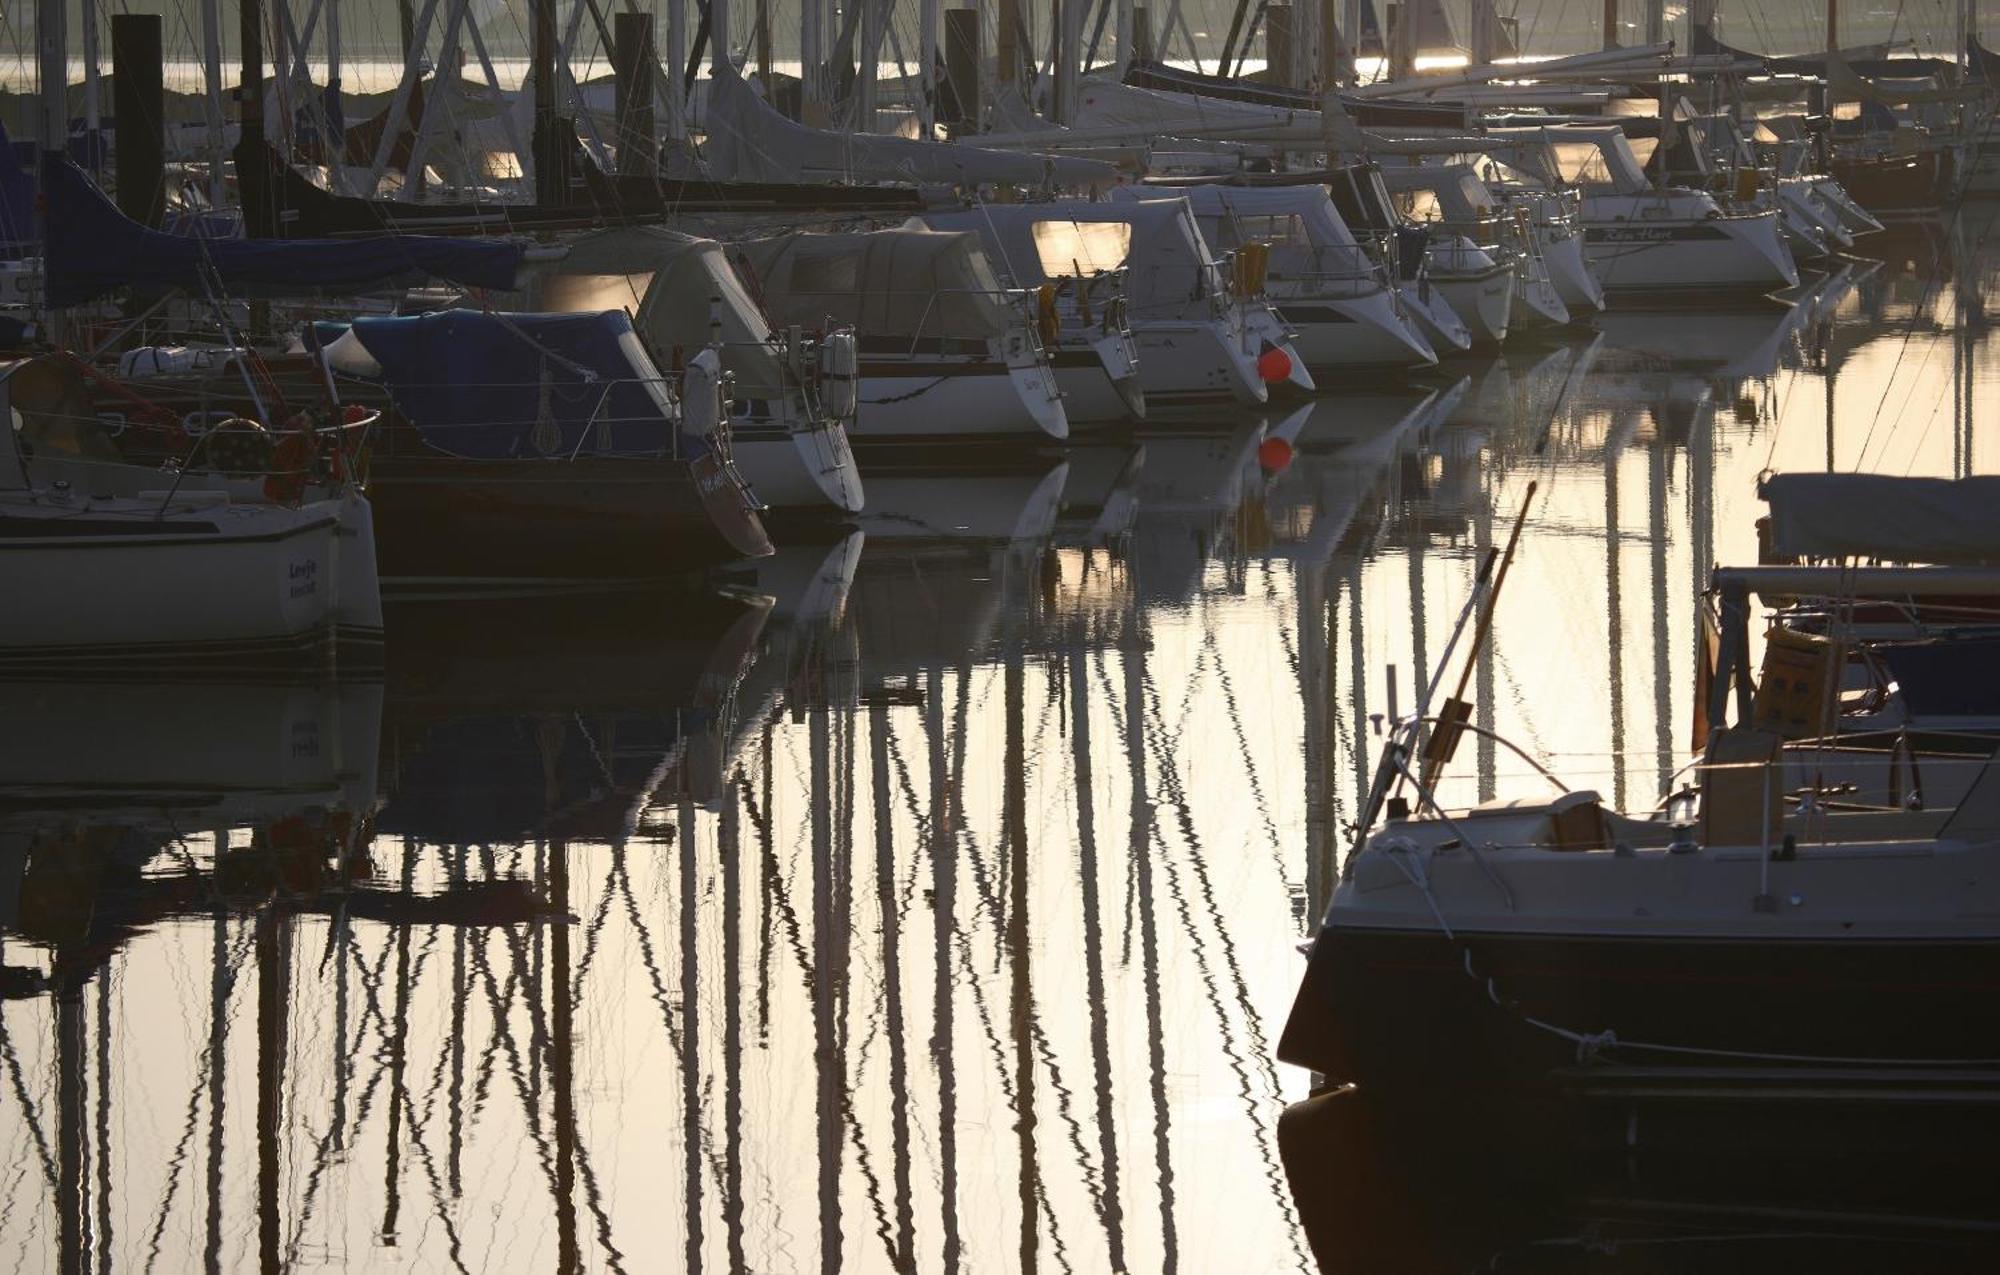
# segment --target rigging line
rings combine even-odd
[[[1910,318],[1899,346],[1860,451],[1857,455],[1855,472],[1861,472],[1876,429],[1880,422],[1896,379],[1896,374],[1906,356],[1909,343],[1915,333],[1918,321],[1933,292],[1941,282],[1944,269],[1951,254],[1938,250],[1934,255],[1932,271],[1916,304],[1912,306]],[[1947,243],[1963,219],[1965,204],[1962,199],[1954,209],[1945,233]],[[1990,221],[1974,244],[1974,254],[1983,245],[1992,228]],[[1829,380],[1827,393],[1831,396],[1832,325],[1829,319]],[[1990,117],[1980,136],[1981,145],[1992,132],[1995,117]],[[1899,407],[1896,421],[1900,421],[1905,404]],[[1955,323],[1963,321],[1961,316],[1955,316]],[[1892,434],[1896,422],[1891,422]]]
[[[555,1188],[554,1154],[541,1118],[540,1104],[530,1090],[522,1049],[509,1025],[510,1013],[500,994],[500,986],[482,944],[474,949],[472,964],[475,976],[483,981],[493,1019],[490,1039],[498,1048],[489,1050],[489,1055],[504,1054],[508,1075],[514,1082],[522,1107],[524,1122],[552,1192]],[[524,974],[525,952],[511,937],[504,943],[514,956],[513,973]],[[527,992],[525,976],[518,983],[510,977],[510,1001],[515,996],[531,1004],[536,998]]]
[[[1274,1094],[1280,1085],[1261,1026],[1261,1022],[1254,1009],[1234,943],[1214,895],[1212,881],[1207,870],[1206,850],[1194,821],[1193,813],[1173,758],[1164,742],[1157,691],[1148,669],[1140,678],[1149,703],[1145,706],[1152,723],[1145,727],[1146,740],[1160,773],[1160,780],[1186,849],[1204,901],[1204,906],[1214,924],[1240,1009],[1244,1015],[1258,1054],[1266,1059],[1264,1066]],[[1190,927],[1189,936],[1196,946],[1197,959],[1205,962],[1199,941]]]
[[[1136,903],[1135,899],[1136,887],[1133,872],[1127,871],[1126,876],[1126,887],[1121,914],[1122,920],[1121,935],[1120,966],[1131,966]],[[1123,706],[1113,691],[1109,675],[1108,661],[1104,650],[1100,649],[1094,653],[1093,662],[1106,703],[1107,711],[1115,722],[1124,720]],[[1143,773],[1128,776],[1135,789],[1145,781]],[[1127,850],[1127,866],[1131,866],[1131,851]],[[1132,652],[1128,650],[1123,652],[1124,658],[1131,658]],[[1132,641],[1144,640],[1135,632]]]
[[[1095,1198],[1113,1269],[1124,1269],[1123,1208],[1117,1178],[1116,1123],[1113,1101],[1102,953],[1102,924],[1094,795],[1094,772],[1090,765],[1088,688],[1085,664],[1086,648],[1079,642],[1066,652],[1066,696],[1075,722],[1070,738],[1069,788],[1076,794],[1077,866],[1083,927],[1096,1122],[1100,1153],[1094,1169],[1087,1164],[1086,1178]]]
[[[1233,1032],[1226,1029],[1230,1017],[1196,929],[1193,914],[1171,850],[1157,820],[1151,826],[1152,838],[1161,851],[1159,859],[1174,907],[1202,974],[1203,994],[1216,1014],[1224,1055],[1238,1080],[1238,1092],[1254,1130],[1265,1179],[1284,1219],[1289,1243],[1303,1271],[1313,1266],[1297,1242],[1301,1229],[1281,1160],[1274,1148],[1275,1127],[1268,1118],[1268,1105],[1282,1102],[1282,1089],[1255,1011],[1248,1003],[1248,996],[1199,854],[1190,852],[1189,861],[1205,906],[1223,939],[1226,960],[1232,981],[1237,984],[1238,1006],[1249,1029],[1252,1046],[1261,1062],[1259,1077],[1269,1086],[1261,1097],[1253,1088],[1250,1064]]]
[[[1007,1107],[1018,1112],[1019,1097],[1009,1064],[1006,1046],[1001,1042],[983,991],[986,982],[973,965],[969,934],[954,921],[951,928],[956,942],[952,945],[965,973],[963,984],[971,995],[975,1011],[981,1023],[994,1064],[994,1074]],[[1066,1271],[1072,1270],[1066,1259],[1066,1245],[1062,1238],[1057,1216],[1047,1194],[1047,1181],[1038,1174],[1032,1187],[1039,1211],[1048,1221],[1051,1238],[1056,1247],[1058,1263]]]
[[[1217,677],[1234,734],[1245,764],[1246,775],[1257,811],[1264,825],[1271,856],[1281,884],[1289,891],[1296,888],[1285,866],[1281,849],[1282,838],[1276,827],[1249,743],[1231,679],[1217,648],[1216,653]],[[1214,640],[1212,631],[1206,642],[1212,645]]]
[[[970,707],[971,669],[961,664],[957,678],[957,694],[953,712],[952,738],[960,743],[950,757],[950,779],[946,786],[948,806],[951,812],[953,841],[962,845],[972,873],[975,892],[992,929],[997,932],[1004,929],[1003,907],[1000,898],[1000,886],[972,828],[964,804],[967,725]],[[983,717],[990,685],[982,692],[980,705]],[[995,969],[1000,959],[996,951]]]
[[[661,1011],[663,1024],[676,1058],[682,1066],[695,1065],[687,1056],[680,1033],[675,1026],[672,1005],[650,933],[644,923],[630,881],[629,870],[621,848],[614,861],[615,880],[613,886],[623,898],[641,950],[642,960],[652,986],[653,998]],[[708,1168],[719,1184],[726,1180],[726,1171],[713,1145],[718,1139],[704,1139],[710,1145],[707,1154]],[[595,1192],[594,1177],[581,1154],[582,1146],[579,1138],[579,1163],[585,1165],[587,1195]],[[603,1219],[600,1229],[608,1247],[609,1221]],[[698,989],[683,989],[683,999],[698,994]]]
[[[929,817],[921,812],[910,766],[905,757],[892,720],[885,730],[888,751],[898,778],[898,789],[903,794],[905,808],[912,818],[917,845],[928,845],[932,842]],[[917,892],[919,876],[915,862],[904,887],[897,916],[899,924],[907,920]]]
[[[416,1151],[430,1185],[434,1213],[443,1226],[447,1236],[447,1256],[452,1265],[463,1275],[472,1275],[463,1258],[463,1239],[447,1205],[442,1183],[429,1148],[419,1133],[414,1105],[409,1093],[406,1089],[400,1098],[411,1125],[409,1141]]]
[[[907,1269],[893,1230],[882,1186],[882,1181],[874,1166],[853,1099],[854,1085],[850,1082],[844,1061],[841,1066],[841,1099],[839,1105],[847,1136],[855,1151],[856,1161],[864,1181],[864,1194],[868,1199],[875,1217],[875,1232],[882,1243],[892,1269],[899,1270]]]
[[[33,1100],[26,1087],[24,1073],[5,1023],[5,1002],[0,1000],[0,1061],[4,1061],[24,1122],[29,1130],[42,1162],[48,1185],[53,1189],[58,1181],[56,1163],[40,1123],[36,1118]]]
[[[1289,616],[1279,622],[1277,636],[1289,671],[1295,675],[1301,672],[1301,660]],[[1260,562],[1260,575],[1265,586],[1264,594],[1267,602],[1275,604],[1280,601],[1276,578],[1271,560],[1267,558]],[[1294,587],[1297,588],[1298,572],[1295,567],[1293,574]]]
[[[1235,947],[1215,896],[1203,848],[1178,770],[1161,737],[1162,729],[1157,691],[1148,672],[1140,680],[1150,701],[1152,724],[1146,731],[1146,743],[1150,746],[1190,860],[1190,870],[1194,874],[1207,911],[1213,920],[1237,999],[1259,1056],[1265,1058],[1265,1072],[1275,1094],[1280,1087],[1275,1067],[1269,1060],[1270,1051],[1264,1038],[1260,1020],[1253,1007]],[[1196,942],[1197,958],[1206,964],[1191,928],[1188,937]],[[1178,890],[1170,875],[1170,886]]]
[[[476,1121],[484,1111],[490,1097],[495,1070],[501,1060],[498,1049],[489,1047],[482,1050],[479,1066],[474,1070],[472,1102],[467,1119]],[[490,999],[497,1003],[511,1003],[519,993],[520,980],[516,971],[510,969],[504,982],[493,987]],[[488,960],[488,942],[482,942],[470,948],[468,955],[476,976]],[[488,1033],[491,1041],[498,1042],[498,1026]]]
[[[150,1236],[146,1266],[149,1271],[157,1261],[169,1212],[197,1125],[201,1097],[206,1090],[215,1059],[212,1042],[205,1041],[198,1056],[196,1073],[189,1099],[182,1137],[169,1161],[168,1181]],[[225,969],[224,988],[225,999],[240,976],[240,962],[248,955],[249,946],[240,947],[234,959]]]
[[[601,894],[597,910],[586,929],[584,947],[578,958],[578,966],[570,982],[568,993],[572,1002],[581,1002],[584,976],[592,965],[612,902],[612,895],[608,880]],[[566,918],[557,917],[555,924],[568,924]]]

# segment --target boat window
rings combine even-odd
[[[1396,196],[1397,204],[1406,218],[1421,222],[1439,221],[1446,219],[1446,212],[1435,191],[1428,189],[1414,189],[1401,192]]]
[[[1611,184],[1613,179],[1600,148],[1593,142],[1557,142],[1552,145],[1562,180],[1569,184],[1598,185]]]
[[[1627,139],[1620,135],[1612,135],[1601,144],[1597,141],[1552,141],[1552,147],[1562,179],[1568,183],[1589,186],[1608,186],[1624,192],[1645,186],[1644,167],[1659,144],[1658,138]]]
[[[1036,250],[1043,273],[1049,277],[1086,276],[1121,268],[1130,253],[1132,230],[1130,223],[1119,221],[1087,222],[1046,220],[1033,222],[1032,231]]]
[[[477,163],[479,172],[486,181],[496,182],[519,180],[525,177],[525,171],[518,155],[510,150],[488,150],[480,153]]]
[[[799,252],[791,264],[790,289],[803,295],[851,295],[861,290],[861,254],[854,252]]]
[[[1474,216],[1483,217],[1490,214],[1496,201],[1484,183],[1471,171],[1460,173],[1457,184],[1461,199]]]
[[[1234,237],[1240,242],[1263,242],[1275,245],[1305,248],[1311,247],[1311,242],[1301,218],[1296,214],[1274,215],[1239,215],[1234,218]],[[1223,236],[1214,236],[1218,243]],[[1204,233],[1209,229],[1204,222]]]
[[[635,315],[653,280],[654,274],[649,272],[627,274],[560,274],[549,277],[543,284],[536,302],[538,308],[545,313],[595,313],[618,308]]]
[[[1352,228],[1363,231],[1393,229],[1398,222],[1378,172],[1364,169],[1346,171],[1335,175],[1329,185],[1330,195],[1341,218]]]

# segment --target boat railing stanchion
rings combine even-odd
[[[1753,902],[1753,910],[1765,913],[1775,913],[1778,907],[1770,889],[1770,867],[1772,855],[1771,835],[1772,775],[1780,761],[1772,759],[1762,763],[1762,805],[1759,812],[1759,891]]]

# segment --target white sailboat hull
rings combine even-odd
[[[372,591],[374,565],[366,502],[355,496],[298,507],[229,504],[225,499],[178,500],[167,518],[148,518],[166,498],[80,502],[56,507],[24,494],[0,502],[8,534],[0,539],[0,580],[13,603],[0,612],[0,658],[12,663],[63,665],[94,662],[258,661],[297,655],[331,642],[344,618],[354,628],[380,633],[379,595]],[[342,603],[343,586],[368,592]],[[367,562],[342,567],[351,541],[353,557]]]
[[[925,353],[889,358],[864,354],[861,361],[858,410],[850,433],[856,439],[1020,436],[1062,439],[1068,437],[1068,418],[1051,368],[1035,351],[1027,350],[1019,357],[942,355]]]
[[[1297,335],[1292,346],[1311,371],[1324,375],[1357,368],[1433,365],[1438,359],[1435,349],[1414,321],[1403,316],[1387,289],[1372,295],[1354,298],[1302,298],[1280,301],[1282,315]]]
[[[1431,282],[1433,289],[1443,297],[1467,328],[1474,345],[1493,345],[1505,341],[1511,319],[1515,280],[1513,270],[1505,266],[1497,266],[1483,271],[1461,275],[1432,273]]]
[[[1646,196],[1619,197],[1617,205],[1635,215],[1609,215],[1601,200],[1586,200],[1586,252],[1608,292],[1683,294],[1726,292],[1767,292],[1797,284],[1798,274],[1791,253],[1785,245],[1775,211],[1749,215],[1688,217],[1647,215]]]
[[[739,421],[731,425],[730,457],[759,500],[771,508],[844,513],[858,513],[865,501],[861,478],[843,427],[838,422],[816,421],[810,428],[792,428],[779,421],[749,425]]]
[[[1605,307],[1604,288],[1587,261],[1581,234],[1570,231],[1553,235],[1538,226],[1536,232],[1543,262],[1550,282],[1562,302],[1573,314],[1599,312]]]
[[[1067,333],[1053,360],[1054,377],[1063,399],[1064,410],[1071,424],[1143,421],[1146,405],[1136,346],[1130,334],[1121,330],[1095,335],[1086,342],[1077,334]]]
[[[1167,406],[1232,401],[1248,405],[1266,402],[1269,392],[1257,373],[1255,352],[1244,350],[1244,342],[1221,320],[1149,320],[1135,322],[1133,334],[1139,350],[1140,382],[1149,403]]]

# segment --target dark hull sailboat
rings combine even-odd
[[[276,149],[261,140],[239,148],[236,157],[247,233],[256,238],[342,237],[395,231],[436,235],[501,235],[661,221],[673,216],[708,214],[871,216],[908,215],[923,205],[915,188],[717,181],[709,178],[606,174],[583,150],[572,131],[567,134],[570,179],[561,183],[570,196],[561,202],[408,202],[331,194],[305,178]]]
[[[1526,932],[1443,935],[1438,929],[1394,931],[1339,926],[1322,929],[1279,1048],[1279,1058],[1346,1082],[1392,1090],[1442,1083],[1483,1088],[1542,1088],[1626,1042],[1669,1042],[1727,1047],[1708,1060],[1711,1065],[1781,1067],[1783,1058],[1874,1060],[1889,1040],[1898,1059],[2000,1059],[2000,1018],[1966,1010],[2000,993],[2000,942],[1879,939],[1781,943],[1716,934],[1643,938]],[[1648,1057],[1684,1066],[1703,1061],[1683,1054]]]
[[[1925,149],[1906,154],[1882,155],[1833,155],[1828,170],[1857,204],[1875,213],[1909,212],[1938,208],[1952,185],[1952,165],[1949,153],[1940,149]]]

